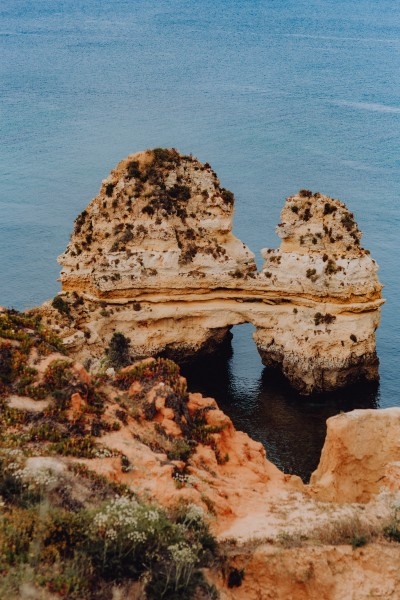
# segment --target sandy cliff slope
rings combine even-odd
[[[189,392],[176,364],[168,360],[149,358],[116,371],[110,369],[95,378],[66,354],[58,338],[37,319],[4,309],[0,314],[1,487],[3,498],[0,508],[3,526],[0,530],[0,556],[7,582],[14,568],[8,545],[13,515],[18,519],[19,540],[30,539],[29,519],[40,517],[45,493],[47,510],[53,502],[60,534],[54,535],[40,551],[45,568],[39,581],[49,581],[50,564],[65,575],[63,568],[78,542],[71,535],[74,519],[82,518],[116,493],[123,495],[125,504],[149,501],[170,511],[198,509],[219,542],[204,564],[207,581],[214,582],[222,599],[293,598],[339,600],[371,598],[397,599],[400,582],[400,472],[399,467],[400,409],[355,411],[328,419],[327,437],[320,463],[308,486],[295,477],[285,475],[269,462],[261,445],[235,429],[213,399]],[[147,583],[133,579],[138,584],[131,598],[143,598]],[[38,502],[39,511],[25,504],[28,500]],[[17,554],[27,568],[29,555]],[[153,583],[161,576],[152,570]]]

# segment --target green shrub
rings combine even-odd
[[[234,194],[230,191],[224,188],[221,188],[221,195],[225,204],[229,205],[233,205],[234,203]]]
[[[71,316],[71,310],[69,304],[59,295],[58,295],[53,298],[52,302],[52,306],[62,314],[63,314],[69,317]]]
[[[17,450],[4,450],[0,456],[0,495],[7,505],[11,504],[20,507],[28,507],[38,502],[40,498],[38,491],[34,489],[29,489],[27,482],[23,477],[24,458],[21,452]]]
[[[129,178],[140,178],[141,174],[139,162],[136,160],[131,160],[127,165],[127,174]]]
[[[192,454],[194,449],[186,440],[177,438],[172,441],[172,447],[167,453],[169,460],[180,460],[186,462]]]
[[[82,458],[93,458],[96,456],[98,448],[92,437],[88,435],[81,437],[68,435],[59,441],[54,442],[50,447],[51,451],[57,454],[69,456],[74,456]]]
[[[0,381],[6,383],[10,383],[12,379],[13,369],[13,346],[9,343],[2,343],[0,346]]]
[[[123,367],[128,365],[131,361],[129,353],[129,348],[130,340],[121,333],[119,332],[115,332],[112,337],[108,348],[106,351],[107,361],[110,366],[119,369]]]
[[[351,232],[356,226],[356,224],[354,220],[354,216],[352,213],[346,212],[342,218],[341,221],[342,225],[344,226],[347,231]]]
[[[189,187],[185,185],[181,185],[175,184],[173,187],[168,190],[168,193],[170,197],[176,200],[186,201],[190,199],[191,195]]]
[[[334,323],[337,317],[328,313],[324,315],[319,312],[317,312],[314,316],[314,321],[316,326],[321,325],[319,324],[324,324],[328,325]]]
[[[145,505],[126,498],[116,498],[94,514],[88,532],[86,551],[91,558],[94,566],[106,579],[129,577],[136,579],[146,571],[148,582],[146,589],[147,597],[154,600],[164,598],[191,598],[195,588],[200,580],[197,568],[211,560],[202,539],[212,546],[213,538],[207,539],[208,530],[197,507],[186,509],[187,518],[182,516],[182,512],[174,519],[168,518],[165,512],[155,507]]]
[[[330,274],[334,274],[339,271],[343,269],[342,268],[336,264],[335,260],[329,258],[325,267],[325,273],[329,275]]]
[[[236,268],[235,271],[232,271],[228,273],[231,276],[235,278],[243,278],[243,272],[238,268]]]
[[[175,393],[186,397],[187,393],[185,381],[180,378],[179,365],[168,359],[158,358],[150,362],[144,361],[134,365],[122,373],[117,374],[114,380],[114,385],[120,389],[127,390],[134,381],[139,381],[142,383],[149,383],[154,384],[161,381],[170,386]]]
[[[52,331],[44,327],[41,322],[41,316],[36,314],[29,314],[21,313],[13,309],[0,313],[0,337],[6,339],[15,340],[21,343],[17,348],[26,356],[34,344],[40,352],[41,355],[50,353],[55,350],[66,353],[61,341]]]
[[[75,225],[74,232],[75,234],[79,234],[85,222],[88,215],[87,211],[85,208],[78,216],[75,220]]]
[[[43,327],[40,317],[19,313],[13,310],[0,312],[0,335],[5,341],[0,342],[0,395],[10,392],[21,394],[30,395],[38,399],[44,397],[44,391],[38,386],[38,374],[36,369],[28,365],[28,358],[34,346],[39,356],[45,356],[56,350],[63,351],[63,346],[60,340],[50,331]]]
[[[324,209],[323,213],[324,215],[328,215],[333,213],[336,212],[337,208],[337,206],[333,204],[329,203],[325,203],[324,205]]]
[[[384,536],[390,540],[395,541],[400,543],[400,523],[396,522],[398,523],[393,523],[385,528],[384,531]]]
[[[17,590],[27,571],[31,573],[30,581],[59,596],[77,599],[96,599],[98,591],[116,582],[144,579],[147,600],[170,599],[189,599],[201,591],[215,599],[215,591],[204,582],[200,569],[211,564],[216,550],[216,542],[204,520],[204,510],[194,505],[180,504],[169,516],[163,509],[136,501],[130,492],[122,496],[114,496],[117,492],[125,494],[123,486],[117,488],[100,476],[92,473],[85,466],[77,464],[70,466],[81,484],[86,480],[86,486],[92,487],[92,500],[113,496],[99,507],[88,509],[75,504],[73,509],[53,505],[55,489],[62,489],[57,475],[49,471],[27,471],[23,454],[19,451],[3,452],[0,458],[0,492],[7,507],[7,511],[2,510],[0,522],[0,569],[3,579],[1,589]]]
[[[114,190],[115,184],[111,183],[108,183],[106,186],[106,190],[105,188],[106,194],[109,197],[113,196],[112,195]]]
[[[174,162],[179,158],[179,154],[174,149],[156,148],[153,150],[154,160],[158,165],[162,165],[162,163]]]
[[[399,542],[400,544],[400,505],[394,507],[394,510],[391,518],[388,524],[384,529],[384,536],[388,539],[392,541]]]
[[[44,375],[43,382],[44,385],[49,392],[59,390],[71,384],[73,376],[71,370],[71,362],[67,360],[58,359],[51,362],[47,368]]]
[[[315,268],[311,269],[312,268],[308,268],[306,273],[306,277],[312,280],[313,281],[317,280],[316,279],[315,274],[316,276],[316,272],[317,273]]]

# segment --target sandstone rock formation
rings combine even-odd
[[[257,272],[252,252],[231,233],[234,194],[221,187],[216,175],[208,164],[203,165],[191,156],[183,156],[174,150],[157,149],[130,156],[122,161],[103,182],[99,194],[78,217],[67,251],[60,257],[62,296],[57,309],[48,303],[42,310],[50,322],[58,322],[60,336],[80,360],[101,358],[114,332],[119,331],[131,339],[131,356],[135,358],[162,353],[180,359],[191,354],[214,349],[226,336],[232,325],[249,322],[256,326],[255,340],[264,364],[281,368],[291,383],[303,393],[336,389],[361,378],[374,379],[378,378],[378,363],[375,350],[375,330],[379,323],[379,307],[383,301],[375,262],[360,245],[360,234],[352,215],[340,201],[303,190],[286,201],[277,230],[283,242],[278,250],[262,250],[265,262],[262,272]]]
[[[228,575],[224,577],[220,574],[214,579],[220,592],[220,600],[366,600],[372,598],[379,598],[383,600],[397,600],[400,583],[400,577],[396,565],[400,557],[398,548],[392,544],[383,545],[374,543],[359,549],[353,549],[350,545],[279,548],[268,545],[260,545],[251,552],[247,549],[237,549],[235,558],[229,564]],[[243,579],[239,587],[228,587],[227,582],[231,573],[243,574]]]
[[[399,543],[384,541],[382,533],[389,539],[400,541],[400,408],[390,408],[382,410],[356,410],[330,418],[327,422],[327,435],[319,466],[301,492],[287,496],[270,490],[265,499],[264,514],[261,505],[253,506],[245,518],[237,518],[224,534],[240,543],[227,545],[225,571],[211,574],[221,592],[220,597],[224,600],[255,600],[259,598],[319,600],[346,600],[350,598],[362,600],[372,597],[397,600],[400,583],[398,567],[400,556]],[[285,485],[293,487],[292,480]]]
[[[0,515],[4,522],[0,534],[5,579],[17,563],[27,566],[31,547],[43,558],[44,566],[34,557],[44,585],[53,569],[59,581],[63,560],[69,573],[74,573],[70,558],[76,549],[82,557],[81,535],[71,536],[74,522],[119,491],[126,502],[148,499],[172,511],[185,507],[206,519],[218,541],[218,559],[208,565],[207,578],[216,584],[221,600],[256,600],[260,598],[319,600],[361,600],[372,597],[397,600],[400,581],[400,515],[399,468],[400,409],[358,410],[329,419],[328,435],[319,466],[307,487],[296,477],[285,475],[267,460],[262,446],[234,428],[213,399],[189,393],[176,365],[169,360],[149,358],[112,373],[94,377],[64,353],[58,338],[37,319],[14,311],[0,311],[0,395],[1,437],[0,451],[2,492]],[[34,483],[40,488],[39,510],[22,503],[24,492],[32,503]],[[142,597],[146,581],[133,573],[131,580],[139,587],[125,597]],[[48,599],[67,594],[64,587],[49,587]],[[49,531],[46,543],[39,546],[37,536]],[[56,527],[48,529],[50,515],[56,514]],[[32,528],[33,517],[41,521],[39,529]],[[13,526],[18,534],[13,538],[7,537]],[[29,597],[40,597],[36,586]],[[98,593],[98,578],[93,583]]]
[[[192,290],[201,294],[218,287],[241,287],[232,283],[256,270],[252,254],[231,232],[234,195],[221,187],[215,173],[208,164],[203,165],[190,156],[181,156],[174,150],[156,149],[131,156],[121,162],[102,183],[100,193],[76,219],[74,232],[65,254],[60,257],[62,286],[65,291],[83,292],[87,298],[110,301],[121,299],[131,301],[145,299],[148,295],[152,302],[179,299]]]
[[[361,234],[354,220],[354,216],[341,201],[301,189],[298,195],[288,198],[283,209],[277,231],[282,240],[279,250],[262,250],[265,261],[262,273],[268,280],[268,295],[276,294],[281,303],[270,318],[259,324],[254,337],[265,365],[281,365],[284,372],[294,386],[305,392],[329,390],[342,387],[364,377],[370,380],[378,379],[378,361],[375,348],[375,331],[379,324],[379,306],[383,303],[376,263],[360,245]]]
[[[327,422],[327,435],[318,467],[311,477],[310,486],[320,499],[337,502],[366,502],[379,492],[382,487],[396,491],[400,490],[400,408],[394,407],[381,410],[357,410],[329,418]]]

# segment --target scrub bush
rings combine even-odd
[[[112,367],[119,369],[123,367],[128,365],[131,361],[129,353],[129,346],[130,340],[121,333],[119,332],[115,332],[112,337],[108,348],[106,352],[107,360],[108,364]]]

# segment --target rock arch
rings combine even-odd
[[[208,163],[202,164],[191,156],[183,156],[173,149],[155,149],[132,155],[121,161],[102,183],[100,192],[77,218],[69,245],[59,260],[61,267],[62,297],[67,307],[60,324],[62,338],[79,358],[101,357],[113,332],[118,331],[130,337],[133,358],[167,352],[174,355],[208,351],[223,340],[232,325],[248,322],[256,326],[254,338],[264,364],[281,368],[292,384],[303,393],[332,390],[362,378],[378,379],[378,363],[375,347],[375,331],[379,324],[382,287],[378,280],[376,263],[360,245],[361,234],[350,211],[338,200],[304,190],[286,200],[277,229],[281,242],[280,248],[261,250],[265,262],[261,271],[257,271],[253,253],[231,232],[234,200],[233,194],[221,186],[217,176]],[[49,313],[55,309],[48,302],[43,311]]]

